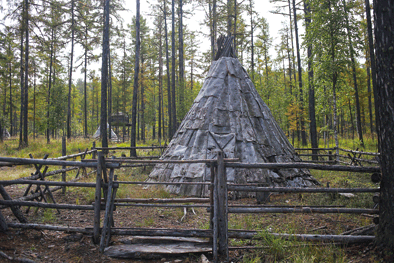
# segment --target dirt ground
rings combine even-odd
[[[9,229],[8,233],[0,233],[0,251],[13,258],[22,260],[21,262],[58,262],[192,262],[201,262],[201,255],[189,255],[170,257],[164,257],[154,260],[116,259],[107,257],[99,252],[99,246],[93,244],[90,236],[79,234],[66,233],[61,231]],[[126,207],[117,207],[114,213],[115,227],[146,227],[196,229],[207,229],[209,225],[209,214],[205,208],[195,208],[196,214],[189,212],[184,220],[180,220],[183,215],[183,210],[179,208],[166,209],[162,208]],[[32,207],[26,216],[31,223],[49,224],[78,227],[93,227],[93,211],[63,210],[59,214],[53,209],[37,209]],[[336,218],[332,216],[314,215],[305,215],[300,220],[310,229],[324,226],[318,234],[329,234],[331,229],[339,226],[345,229],[351,229],[357,227],[349,220],[342,218]],[[344,248],[348,262],[376,262],[375,252],[372,245],[354,245]],[[82,204],[88,204],[85,200],[87,195],[81,191],[68,191],[65,196],[59,190],[54,195],[57,203]],[[233,223],[239,221],[241,227],[247,224],[256,224],[257,220],[262,222],[258,224],[274,224],[285,219],[286,215],[271,215],[267,217],[233,218]],[[230,252],[230,262],[247,262],[245,255],[254,250],[236,250]],[[26,186],[9,186],[5,189],[14,198],[22,195]],[[294,196],[280,196],[272,198],[271,204],[291,201]],[[8,208],[1,211],[7,222],[18,222]],[[111,245],[120,244],[125,237],[113,236]],[[257,204],[254,199],[243,199],[235,203]],[[0,262],[17,262],[5,258],[4,256],[0,256]],[[274,262],[268,256],[260,262]],[[210,252],[204,255],[211,261],[212,257]],[[253,243],[244,242],[243,246],[253,245]],[[22,211],[26,212],[26,207],[22,207]]]

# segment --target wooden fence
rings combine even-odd
[[[337,152],[337,147],[331,148],[294,148],[298,156],[306,162],[313,163],[319,163],[334,164],[338,163],[346,165],[359,166],[366,165],[379,165],[379,153],[358,151],[360,150],[351,150],[342,148],[338,148],[338,155]],[[307,151],[309,153],[303,153]]]
[[[40,229],[82,233],[92,235],[94,243],[99,244],[101,253],[109,244],[112,235],[196,237],[209,238],[212,246],[213,257],[215,262],[221,259],[228,260],[229,250],[234,248],[229,247],[228,238],[250,239],[259,237],[259,231],[236,230],[228,228],[228,213],[333,213],[378,214],[378,209],[345,208],[339,207],[314,207],[310,206],[290,207],[283,206],[277,207],[238,205],[229,207],[228,198],[228,193],[233,191],[259,193],[287,192],[298,193],[379,193],[379,188],[308,188],[264,187],[253,184],[228,184],[226,173],[226,167],[253,169],[253,168],[270,169],[302,168],[335,171],[348,171],[370,173],[379,173],[379,167],[370,167],[335,165],[326,165],[310,163],[280,163],[248,164],[238,163],[236,159],[224,159],[222,151],[218,153],[217,160],[148,160],[124,158],[105,158],[103,152],[98,151],[95,157],[98,148],[82,153],[50,159],[46,156],[42,159],[30,159],[20,158],[0,157],[0,162],[4,162],[16,164],[33,164],[36,169],[35,174],[30,177],[14,180],[6,180],[0,181],[0,192],[5,200],[0,200],[1,208],[10,207],[20,223],[6,223],[0,211],[0,231],[9,228]],[[116,206],[137,206],[170,208],[175,207],[206,207],[210,213],[209,224],[209,229],[167,229],[145,228],[120,228],[114,227],[114,221],[113,212]],[[154,165],[158,163],[204,163],[210,167],[211,177],[211,182],[142,182],[118,181],[115,173],[115,169],[132,165]],[[128,184],[144,184],[169,185],[194,184],[209,185],[209,198],[133,199],[117,199],[116,195],[119,188]],[[89,210],[94,210],[93,225],[82,227],[70,227],[28,223],[20,211],[20,206],[62,209]],[[91,205],[63,204],[57,204],[52,195],[54,189],[62,189],[66,187],[86,187],[95,189],[95,202]],[[301,240],[318,240],[338,242],[368,242],[373,240],[374,236],[286,234],[272,233],[272,235],[284,238],[291,238]],[[89,183],[76,182],[75,179],[68,181],[44,181],[51,175],[92,167],[96,174],[95,182]],[[27,188],[23,197],[12,200],[3,186],[14,184],[36,186],[36,192],[30,195]],[[46,173],[47,166],[62,166],[62,169]],[[52,203],[45,202],[45,193],[52,197]],[[66,161],[66,159],[80,157],[81,161]],[[90,153],[94,156],[91,160],[84,157]],[[100,214],[104,212],[104,220],[101,225]]]

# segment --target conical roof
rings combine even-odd
[[[218,150],[223,149],[226,158],[237,158],[243,163],[295,162],[301,160],[295,154],[294,149],[275,120],[270,110],[260,97],[248,75],[237,58],[223,57],[212,63],[205,82],[188,113],[182,122],[167,149],[160,159],[181,160],[206,159],[216,159]],[[268,183],[275,186],[298,187],[307,187],[317,183],[307,169],[282,169],[278,170],[258,169],[226,168],[228,182],[239,183]],[[210,169],[203,164],[196,164],[159,164],[155,166],[150,175],[148,181],[171,182],[201,182],[210,180]],[[173,193],[192,196],[208,196],[208,188],[200,185],[170,185],[166,189]]]

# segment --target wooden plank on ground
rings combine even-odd
[[[187,254],[192,253],[204,253],[212,251],[212,247],[208,244],[198,244],[194,243],[180,242],[181,243],[165,244],[139,244],[123,245],[111,246],[105,249],[104,254],[110,257],[118,258],[133,259],[160,259],[167,255]]]

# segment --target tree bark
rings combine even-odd
[[[349,23],[348,12],[346,7],[346,3],[347,2],[343,1],[345,15],[347,31],[347,37],[348,39],[351,58],[352,70],[352,74],[354,86],[355,93],[356,111],[356,123],[357,131],[361,145],[363,148],[364,146],[363,137],[363,133],[362,129],[361,120],[360,105],[359,98],[357,81],[356,72],[356,64],[354,56],[354,51],[350,33],[350,28]]]
[[[300,52],[299,41],[298,30],[295,0],[293,0],[294,25],[295,29],[296,47],[297,56],[298,72],[299,93],[300,111],[300,115],[301,135],[302,145],[305,146],[307,145],[305,128],[303,114],[303,93],[302,72],[301,63]]]
[[[376,85],[377,85],[376,76],[376,63],[374,51],[373,35],[372,30],[372,26],[370,10],[370,4],[369,0],[365,0],[366,16],[368,33],[368,37],[369,55],[371,65],[372,79],[373,90],[374,98],[378,97],[377,96]],[[375,114],[376,121],[376,125],[379,125],[379,121]],[[375,106],[376,104],[376,98],[375,100]],[[376,113],[376,108],[375,111]],[[379,138],[379,133],[378,136]]]
[[[179,110],[182,120],[185,114],[184,95],[185,86],[184,88],[185,81],[184,78],[184,53],[183,32],[183,1],[179,0],[179,85],[179,102],[180,110]]]
[[[13,63],[9,62],[9,83],[10,95],[9,99],[10,103],[9,102],[10,114],[10,135],[12,136],[14,135],[13,114],[13,107],[12,90],[12,64]],[[11,54],[11,43],[9,43],[9,51]]]
[[[252,73],[251,71],[252,77],[252,81],[254,82],[254,49],[254,41],[253,37],[254,37],[253,18],[253,11],[252,0],[250,0],[250,14],[251,32],[251,65]]]
[[[53,61],[54,45],[54,30],[52,27],[51,32],[51,45],[50,56],[49,75],[48,96],[47,101],[47,130],[46,128],[47,144],[51,143],[50,142],[50,131],[49,124],[50,110],[51,100],[50,96],[51,94],[52,76]]]
[[[375,109],[377,118],[379,140],[380,161],[382,176],[379,209],[379,222],[376,240],[378,246],[383,249],[387,257],[386,260],[392,262],[394,258],[393,254],[394,248],[394,207],[393,203],[394,197],[394,176],[392,172],[394,169],[394,162],[393,158],[394,146],[393,140],[394,136],[394,120],[393,116],[394,98],[394,77],[393,73],[394,57],[394,50],[393,46],[394,40],[394,6],[392,1],[374,0],[375,24],[374,28],[376,45],[376,86]]]
[[[227,34],[228,36],[231,35],[231,30],[232,26],[231,21],[231,0],[227,0]]]
[[[172,130],[170,136],[170,138],[172,138],[176,131],[177,125],[176,108],[175,87],[175,54],[176,56],[175,47],[176,43],[175,42],[175,0],[172,0],[172,55],[171,53],[172,59],[172,72],[171,76],[172,94],[171,98],[172,100],[172,122],[173,120],[172,126]]]
[[[162,135],[162,107],[163,79],[163,67],[162,48],[162,25],[163,19],[160,15],[159,22],[159,71],[159,99],[158,118],[158,138],[160,143],[161,143]],[[164,134],[164,130],[163,128],[163,132]]]
[[[108,83],[109,87],[108,96],[108,117],[109,129],[108,134],[109,140],[111,140],[112,128],[110,118],[111,118],[112,110],[112,74],[111,59],[111,55],[110,48],[108,52],[109,66],[109,74]]]
[[[140,68],[139,67],[140,45],[140,0],[136,0],[136,36],[135,59],[134,78],[133,91],[132,114],[132,121],[131,138],[131,142],[130,146],[135,148],[136,144],[136,123],[137,111],[137,107],[138,99],[137,101],[138,91],[138,77]],[[130,150],[130,156],[132,157],[136,157],[136,149],[134,148]]]
[[[25,15],[25,32],[26,36],[25,47],[25,71],[24,78],[25,76],[24,86],[25,84],[24,93],[24,124],[23,141],[24,147],[28,147],[28,83],[29,85],[28,80],[29,73],[28,75],[29,65],[29,4],[28,0],[25,0],[25,10],[26,8]]]
[[[70,62],[69,81],[68,99],[67,114],[67,138],[70,139],[71,137],[71,98],[72,78],[73,64],[74,44],[74,0],[71,0],[71,47]]]
[[[172,104],[171,93],[171,85],[170,78],[169,59],[169,52],[168,39],[167,20],[167,12],[166,1],[164,1],[164,8],[163,15],[164,13],[165,33],[165,40],[166,48],[165,46],[166,52],[166,61],[167,81],[167,92],[168,102],[167,100],[168,106],[167,105],[168,111],[168,116],[169,120],[168,127],[168,135],[170,140],[172,137],[172,127],[173,123],[172,118],[172,109],[171,102]]]
[[[19,132],[20,130],[19,139],[19,147],[23,147],[23,126],[24,106],[24,102],[25,104],[24,97],[24,78],[23,59],[23,55],[24,51],[23,47],[24,39],[23,37],[24,33],[24,26],[25,18],[24,20],[25,14],[25,5],[23,1],[22,6],[23,4],[21,19],[21,30],[20,35],[21,33],[20,46],[20,77],[21,97],[20,115],[20,119]]]
[[[35,60],[33,64],[34,68],[34,75],[33,92],[33,138],[35,141],[36,135],[36,75],[36,70],[37,64],[36,66]]]
[[[141,79],[140,83],[141,83],[140,87],[141,93],[140,104],[141,102],[140,113],[140,126],[141,138],[143,141],[144,144],[146,140],[145,135],[145,109],[144,90],[144,82],[143,84],[144,76],[144,54],[141,54]]]
[[[85,43],[84,62],[84,135],[86,139],[88,137],[87,118],[87,45],[88,45],[87,41],[87,37],[88,29],[86,25],[85,30]]]
[[[104,5],[104,18],[103,41],[102,61],[101,76],[101,106],[100,129],[100,134],[102,141],[102,147],[108,147],[107,121],[107,100],[108,78],[108,65],[109,43],[109,14],[110,10],[109,5],[110,0],[105,0]]]
[[[312,148],[318,148],[317,129],[316,125],[315,106],[315,95],[313,74],[312,61],[312,44],[308,43],[307,47],[308,65],[308,75],[309,97],[309,108],[310,128],[311,144]],[[308,31],[311,21],[311,17],[310,19],[311,12],[308,0],[304,1],[305,23],[306,27],[306,31]],[[317,157],[318,151],[316,150],[312,150],[312,160],[318,160],[318,155]]]

